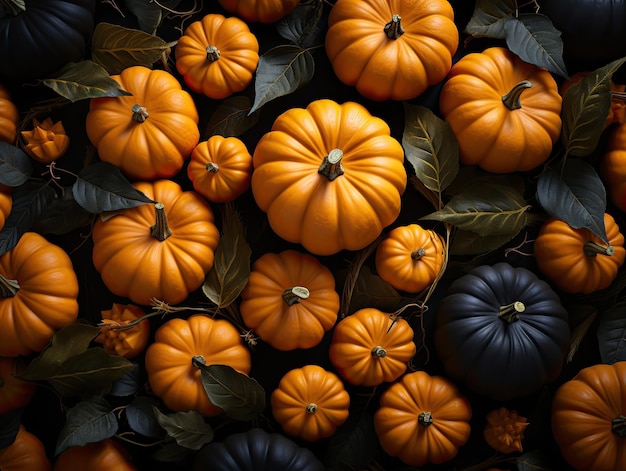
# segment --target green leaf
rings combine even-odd
[[[310,2],[303,1],[298,4],[294,10],[276,23],[276,27],[278,34],[293,44],[298,46],[304,48],[323,43],[324,29],[319,26],[323,11],[324,3],[320,1],[315,0]]]
[[[458,228],[474,232],[484,237],[489,236],[501,236],[519,232],[522,228],[526,226],[528,221],[527,211],[530,207],[519,192],[508,186],[496,183],[486,182],[475,182],[456,195],[440,210],[422,217],[421,219],[446,222]]]
[[[155,34],[168,12],[175,9],[181,0],[159,0],[158,2],[151,0],[125,0],[124,4],[137,18],[139,26],[144,32],[151,34]]]
[[[98,327],[86,324],[76,322],[67,325],[54,333],[48,346],[34,358],[30,362],[23,376],[35,379],[44,379],[48,373],[48,368],[54,368],[62,364],[74,356],[87,350],[92,341],[96,338],[100,330]]]
[[[450,255],[482,255],[493,251],[501,247],[518,235],[521,230],[516,228],[509,233],[487,236],[482,236],[474,232],[470,231],[459,230],[455,231],[450,243]]]
[[[603,312],[600,318],[596,333],[598,341],[601,359],[603,363],[611,364],[620,361],[626,361],[626,318],[623,313],[626,312],[626,302],[623,301],[616,304],[611,308]]]
[[[237,137],[253,127],[258,122],[260,114],[258,110],[251,113],[252,103],[250,99],[246,96],[233,96],[221,101],[219,105],[210,117],[204,133],[205,139],[207,139],[214,135],[220,135],[225,137],[232,136]]]
[[[73,195],[70,187],[64,189],[62,196],[51,201],[44,213],[33,221],[32,230],[42,234],[52,234],[57,235],[66,234],[90,223],[94,216],[77,203]]]
[[[426,188],[440,195],[455,178],[459,170],[459,152],[457,140],[449,124],[437,116],[429,109],[424,106],[405,104],[405,125],[402,139],[402,143],[407,161],[412,165],[416,176]]]
[[[605,128],[605,121],[611,106],[611,82],[613,74],[626,62],[626,58],[621,58],[595,70],[567,89],[564,95],[561,115],[562,119],[561,139],[566,152],[566,156],[575,156],[580,157],[588,155],[596,149],[600,138]]]
[[[111,78],[106,70],[98,64],[89,60],[84,60],[79,62],[69,63],[60,70],[55,77],[43,79],[42,83],[53,90],[61,96],[66,98],[72,102],[99,97],[108,97],[127,96],[131,94],[121,88],[117,81]]]
[[[465,32],[475,37],[485,37],[497,39],[504,39],[506,36],[506,24],[508,20],[516,10],[516,4],[515,0],[476,0],[476,2],[472,16],[465,28]]]
[[[174,438],[177,444],[188,449],[194,450],[198,450],[204,445],[212,441],[214,436],[213,430],[200,413],[196,411],[190,411],[165,414],[161,412],[158,408],[153,407],[154,414],[159,423],[167,433],[169,437]]]
[[[155,202],[136,189],[131,184],[117,167],[105,161],[101,161],[83,168],[78,174],[78,177],[71,188],[75,200],[86,210],[91,213],[96,214],[106,211],[113,211],[135,207],[144,204]]]
[[[201,378],[203,386],[212,404],[223,409],[227,416],[235,420],[244,421],[254,419],[265,408],[266,396],[264,389],[257,381],[227,365],[205,365],[194,362],[194,364],[201,369]]]
[[[362,266],[359,271],[355,286],[350,300],[349,313],[353,313],[358,310],[365,307],[372,307],[380,310],[384,312],[394,312],[404,299],[394,288],[377,275],[373,274],[368,266]]]
[[[313,57],[308,50],[295,45],[278,45],[260,56],[255,79],[255,95],[254,102],[249,114],[254,112],[268,102],[282,96],[292,93],[310,81],[314,74],[315,65]]]
[[[23,408],[17,408],[0,415],[0,450],[6,448],[14,442],[20,427]]]
[[[324,463],[328,471],[337,471],[345,469],[365,469],[372,459],[376,451],[378,443],[378,439],[374,428],[372,416],[368,413],[364,413],[359,416],[357,420],[351,420],[351,418],[330,437],[328,445],[325,449],[324,454]]]
[[[539,449],[524,453],[516,459],[517,471],[554,471],[558,468],[554,468],[551,457],[543,450]]]
[[[23,150],[16,146],[5,142],[0,142],[0,184],[12,187],[18,186],[26,182],[31,176],[33,171],[32,160]]]
[[[155,397],[136,396],[128,405],[125,410],[127,420],[131,430],[143,436],[152,438],[163,439],[164,431],[157,419],[154,411],[158,403]]]
[[[593,166],[581,159],[568,159],[560,172],[548,167],[539,177],[536,189],[536,197],[539,203],[548,214],[566,222],[573,228],[577,229],[586,228],[603,240],[607,241],[606,231],[604,223],[604,214],[606,210],[606,192],[601,180]]]
[[[79,402],[68,410],[66,414],[66,421],[57,438],[55,453],[56,457],[66,449],[72,446],[83,446],[89,443],[93,443],[101,441],[111,437],[118,431],[118,423],[117,418],[110,405],[104,398],[96,396],[88,400]]]
[[[104,22],[97,24],[94,30],[91,43],[92,60],[106,69],[109,74],[113,75],[118,74],[127,67],[140,65],[141,66],[150,67],[162,57],[176,42],[166,42],[157,36],[138,30]]]

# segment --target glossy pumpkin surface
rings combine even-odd
[[[86,129],[88,137],[97,150],[100,159],[119,167],[130,180],[152,180],[172,177],[178,173],[200,139],[198,124],[199,117],[194,100],[188,92],[184,90],[176,77],[164,70],[157,69],[153,70],[143,66],[130,66],[118,74],[110,77],[132,96],[106,97],[92,99],[86,119]]]
[[[10,143],[14,143],[16,139],[16,129],[19,119],[19,111],[16,105],[13,103],[11,95],[9,91],[5,86],[0,84],[0,141]]]
[[[69,256],[63,249],[34,232],[27,232],[22,235],[14,248],[0,256],[0,356],[12,356],[25,355],[41,351],[48,343],[56,331],[76,320],[79,309],[77,298],[79,289],[78,279]]]
[[[17,377],[26,370],[27,363],[22,357],[0,357],[0,416],[16,409],[20,409],[30,403],[35,393],[37,387],[37,383],[23,380]]]
[[[193,357],[201,357],[206,365],[217,364],[228,365],[241,373],[248,374],[251,367],[251,358],[249,350],[243,343],[240,333],[230,322],[201,315],[193,315],[186,319],[171,319],[156,330],[154,341],[148,347],[145,357],[145,366],[150,386],[156,395],[161,398],[167,407],[173,411],[182,411],[195,410],[206,416],[214,416],[220,414],[222,410],[210,402],[201,381],[201,370],[192,364]]]
[[[219,0],[219,3],[224,9],[249,22],[257,22],[266,24],[275,22],[283,18],[295,9],[300,0]]]
[[[287,372],[281,379],[277,387],[271,394],[271,407],[273,416],[281,426],[284,432],[288,435],[308,441],[315,441],[332,436],[338,427],[346,421],[349,415],[350,397],[341,380],[337,375],[317,365],[305,365],[304,367],[293,369]]]
[[[254,262],[247,284],[241,293],[241,302],[239,308],[244,323],[261,339],[277,349],[284,351],[310,348],[317,345],[336,322],[340,304],[339,294],[335,291],[335,279],[331,271],[312,255],[294,250],[286,250],[279,253],[266,252]]]
[[[608,244],[589,230],[584,228],[580,229],[575,229],[565,222],[555,218],[551,218],[542,225],[534,243],[534,252],[539,270],[562,291],[569,293],[591,293],[608,287],[617,276],[619,268],[623,265],[626,255],[626,250],[624,246],[624,237],[614,218],[610,214],[604,213],[604,222]]]
[[[21,131],[21,136],[24,142],[24,150],[33,158],[37,161],[43,163],[49,163],[56,160],[66,153],[70,143],[70,139],[65,130],[62,122],[58,121],[54,122],[49,116],[41,122],[37,119],[33,119],[33,130]]]
[[[253,153],[252,193],[259,208],[266,212],[271,227],[277,235],[289,242],[298,243],[314,255],[332,255],[344,249],[359,250],[375,240],[399,215],[401,199],[407,183],[403,149],[400,143],[390,135],[390,128],[383,120],[370,114],[364,106],[353,102],[339,103],[326,99],[312,101],[306,108],[291,108],[280,115],[273,124],[271,131],[262,136]]]
[[[618,361],[612,364],[597,364],[586,367],[577,373],[575,377],[561,385],[553,396],[552,403],[552,431],[563,457],[578,471],[610,471],[626,468],[626,361]]]
[[[325,44],[326,52],[336,75],[343,83],[355,87],[364,97],[374,100],[407,100],[419,96],[429,87],[441,82],[447,76],[452,64],[452,57],[458,48],[459,36],[454,20],[454,11],[447,0],[338,0],[334,4],[329,16]]]
[[[146,204],[126,210],[107,220],[98,219],[93,230],[93,262],[107,288],[116,295],[123,296],[140,305],[150,305],[152,297],[171,304],[180,303],[193,291],[200,287],[213,264],[215,250],[219,242],[220,234],[214,223],[214,215],[208,203],[194,191],[184,191],[180,185],[170,180],[158,180],[154,182],[135,182],[134,187],[156,202],[156,205]]]
[[[113,303],[111,309],[101,311],[102,318],[101,322],[102,326],[98,335],[94,340],[98,343],[102,344],[103,348],[111,355],[118,355],[128,359],[134,358],[145,350],[149,340],[150,332],[150,326],[149,322],[144,320],[128,328],[129,324],[141,318],[146,314],[140,307],[130,304],[125,305],[118,303]]]
[[[626,124],[621,124],[609,131],[609,137],[605,148],[605,152],[601,160],[599,172],[606,188],[607,196],[612,203],[621,211],[626,211]]]
[[[392,382],[405,373],[408,363],[416,353],[416,347],[414,341],[414,332],[409,323],[401,318],[393,319],[391,315],[374,308],[363,308],[344,318],[335,326],[329,350],[329,358],[341,377],[351,384],[366,386],[375,386],[385,382]]]
[[[456,456],[460,447],[466,443],[470,435],[470,421],[472,414],[470,403],[452,382],[442,376],[432,376],[423,371],[416,371],[405,375],[382,393],[379,402],[379,407],[374,414],[374,422],[375,430],[383,450],[391,456],[396,456],[407,465],[419,467],[428,463],[437,464],[445,463]]]
[[[102,441],[89,443],[83,446],[72,446],[68,448],[58,456],[54,464],[53,471],[69,471],[80,469],[95,471],[135,471],[138,469],[132,462],[128,452],[121,443],[113,439],[106,439]]]
[[[528,269],[500,262],[493,265],[481,265],[453,281],[438,304],[434,337],[436,352],[450,378],[464,384],[473,391],[497,400],[505,400],[530,395],[560,374],[569,347],[570,335],[567,312],[557,295],[548,284]]]
[[[7,218],[11,212],[12,208],[12,188],[4,185],[0,185],[0,231],[4,226]]]
[[[458,141],[461,163],[468,165],[477,165],[487,171],[495,173],[506,173],[532,170],[544,162],[551,154],[553,145],[559,137],[562,123],[560,116],[562,101],[556,81],[547,70],[525,62],[504,47],[490,47],[481,52],[469,53],[454,64],[441,91],[439,105],[441,114],[450,125]]]
[[[194,190],[211,202],[220,203],[232,201],[247,191],[250,185],[252,170],[252,158],[244,142],[236,137],[226,137],[219,135],[214,135],[207,140],[199,143],[193,150],[187,169],[187,174],[192,183]]]
[[[46,451],[42,442],[38,437],[30,432],[22,425],[20,425],[16,436],[12,444],[7,447],[0,450],[0,468],[3,471],[49,471],[53,468],[46,454]]]

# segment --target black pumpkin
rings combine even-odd
[[[491,266],[485,265],[476,268],[452,282],[437,307],[434,340],[437,353],[448,375],[476,393],[498,400],[504,400],[530,395],[560,374],[566,353],[569,347],[570,333],[568,314],[557,295],[548,284],[528,269],[501,262]]]
[[[95,0],[25,0],[25,9],[14,16],[0,1],[0,77],[7,80],[21,81],[48,77],[68,63],[79,61],[84,57],[87,45],[94,28]]]
[[[193,471],[324,471],[325,467],[314,454],[311,450],[300,446],[290,439],[278,433],[269,433],[259,428],[254,428],[245,432],[235,433],[228,436],[221,442],[213,442],[206,445],[198,452],[194,460]]]

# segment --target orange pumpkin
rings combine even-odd
[[[22,425],[20,425],[18,432],[12,444],[7,447],[0,450],[0,469],[3,471],[50,471],[52,468],[50,461],[47,457],[45,447],[39,438],[30,432]]]
[[[4,185],[0,184],[0,231],[4,227],[7,218],[11,212],[12,208],[12,188]]]
[[[229,12],[249,22],[258,22],[267,24],[275,22],[281,19],[295,9],[300,0],[219,0],[220,5]]]
[[[0,141],[11,143],[15,142],[17,135],[16,131],[19,118],[19,111],[15,104],[13,103],[11,95],[9,91],[5,86],[0,84]]]
[[[25,371],[27,365],[23,358],[19,357],[0,357],[0,416],[15,409],[19,409],[30,403],[36,391],[37,383],[23,380],[17,377]]]
[[[199,143],[192,152],[190,161],[187,168],[187,174],[193,185],[194,190],[213,203],[231,202],[244,193],[249,190],[252,170],[252,158],[244,142],[236,137],[226,137],[219,135],[214,135],[207,140]]]
[[[154,182],[135,182],[134,187],[158,203],[154,205],[147,204],[125,210],[108,219],[98,219],[93,229],[93,262],[104,283],[111,292],[119,296],[123,296],[140,305],[150,305],[152,297],[171,304],[180,303],[193,291],[200,287],[213,264],[215,250],[219,242],[219,232],[214,223],[214,215],[208,203],[194,191],[184,191],[180,185],[170,180],[158,180]]]
[[[150,326],[149,322],[145,320],[138,323],[131,327],[125,327],[130,323],[143,317],[146,313],[139,307],[131,304],[125,305],[118,303],[113,303],[112,308],[108,310],[101,311],[102,317],[102,326],[98,335],[95,339],[95,342],[102,344],[105,351],[112,355],[117,355],[129,359],[133,358],[142,353],[148,344],[150,332]]]
[[[459,40],[458,29],[454,22],[454,11],[448,0],[337,0],[329,14],[325,44],[326,52],[336,75],[343,83],[355,87],[364,97],[374,100],[408,100],[421,95],[429,87],[443,81],[452,66],[452,57],[456,52]]]
[[[93,471],[135,471],[138,469],[133,463],[129,452],[122,444],[113,439],[109,438],[98,442],[92,442],[82,446],[72,446],[64,450],[57,458],[54,464],[53,471],[73,471],[79,469]]]
[[[149,345],[145,357],[145,366],[150,386],[155,394],[162,399],[165,405],[173,411],[182,411],[195,410],[206,416],[214,416],[223,412],[220,408],[211,403],[201,381],[201,370],[192,364],[194,357],[201,357],[205,365],[218,364],[227,365],[244,374],[248,374],[251,367],[251,356],[242,339],[238,330],[226,320],[213,318],[203,315],[193,315],[186,319],[171,319],[158,328],[155,334],[154,342]]]
[[[65,154],[70,144],[70,140],[65,131],[62,121],[53,122],[52,118],[48,117],[41,122],[33,118],[33,129],[28,131],[21,131],[21,135],[25,143],[24,148],[27,154],[37,161],[43,163],[49,163],[59,158]]]
[[[126,176],[133,180],[153,180],[159,178],[170,178],[178,173],[200,139],[198,126],[199,116],[193,99],[187,91],[183,90],[177,78],[165,70],[153,69],[142,66],[130,66],[119,74],[110,77],[132,96],[106,97],[92,99],[86,119],[86,131],[91,143],[97,148],[100,159],[119,167]]]
[[[374,241],[399,215],[402,195],[406,186],[407,178],[404,166],[404,152],[400,143],[390,135],[390,128],[382,119],[372,116],[363,105],[352,102],[340,104],[328,99],[312,101],[306,108],[292,108],[281,114],[275,121],[271,130],[260,139],[253,153],[252,193],[259,208],[266,212],[271,227],[279,236],[289,242],[298,243],[314,255],[332,255],[344,249],[358,251]]]
[[[332,436],[338,427],[347,420],[349,413],[350,397],[339,377],[333,373],[317,365],[307,365],[289,371],[282,377],[277,387],[271,394],[271,402],[272,414],[286,434],[308,441],[315,441]]]
[[[608,198],[620,211],[626,212],[626,123],[614,127],[610,132],[603,157],[601,158],[599,172],[602,179],[605,185]]]
[[[335,280],[332,272],[313,256],[293,250],[286,250],[278,254],[267,252],[254,262],[247,284],[241,294],[240,313],[244,322],[258,337],[277,349],[284,351],[310,348],[319,344],[323,337],[335,324],[340,306],[340,298],[335,289]]]
[[[486,423],[483,432],[483,436],[488,445],[497,451],[505,454],[523,451],[522,443],[525,428],[529,425],[526,418],[521,416],[514,410],[510,410],[504,407],[489,411],[486,416]]]

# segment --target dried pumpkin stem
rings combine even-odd
[[[427,426],[431,425],[434,421],[432,416],[432,412],[424,411],[419,414],[418,418],[418,422],[420,425]]]
[[[131,109],[132,115],[132,119],[137,122],[141,123],[145,121],[149,116],[149,112],[148,114],[147,109],[139,104],[134,104]]]
[[[391,21],[387,23],[384,27],[384,31],[390,39],[397,39],[405,32],[403,27],[401,24],[401,16],[397,14],[393,14]]]
[[[282,295],[284,301],[290,306],[299,303],[300,301],[308,298],[310,294],[309,290],[305,287],[299,286],[295,286],[285,290]]]
[[[386,357],[387,353],[384,347],[380,346],[375,346],[371,351],[372,356],[380,358],[382,358]]]
[[[318,408],[318,406],[314,403],[309,403],[306,407],[306,412],[310,414],[313,414],[317,412]]]
[[[196,355],[194,356],[193,356],[191,361],[193,366],[200,369],[204,366],[206,366],[206,361],[203,355]]]
[[[0,275],[0,297],[5,298],[12,297],[16,295],[20,287],[18,281],[19,280],[9,279],[4,276],[5,275]]]
[[[502,319],[508,323],[511,323],[519,320],[519,314],[525,311],[525,306],[523,302],[519,301],[516,301],[508,305],[500,306],[498,317]]]
[[[206,47],[206,58],[208,62],[214,62],[220,59],[221,53],[219,49],[215,46],[214,45],[210,45]]]
[[[522,92],[527,89],[532,87],[532,83],[528,80],[524,80],[515,85],[507,94],[502,97],[503,104],[510,110],[520,109],[522,106],[520,101]]]
[[[216,163],[210,162],[208,162],[205,167],[206,171],[212,173],[218,173],[219,171],[219,167]]]
[[[327,156],[324,157],[322,163],[318,169],[318,173],[324,175],[331,181],[344,174],[344,170],[342,162],[343,152],[339,149],[335,148],[330,151]]]
[[[619,414],[616,418],[612,419],[611,425],[612,425],[611,431],[622,438],[626,438],[626,416]]]
[[[414,250],[411,254],[411,259],[415,261],[417,261],[423,258],[426,254],[426,250],[424,248],[420,248],[416,250]]]
[[[594,257],[599,254],[610,256],[614,255],[615,251],[614,247],[610,246],[603,246],[595,242],[591,241],[587,241],[583,246],[583,248],[585,255],[590,257]]]
[[[160,241],[163,241],[173,234],[169,227],[166,216],[164,206],[162,203],[157,203],[153,206],[155,206],[156,223],[151,227],[151,235]]]

